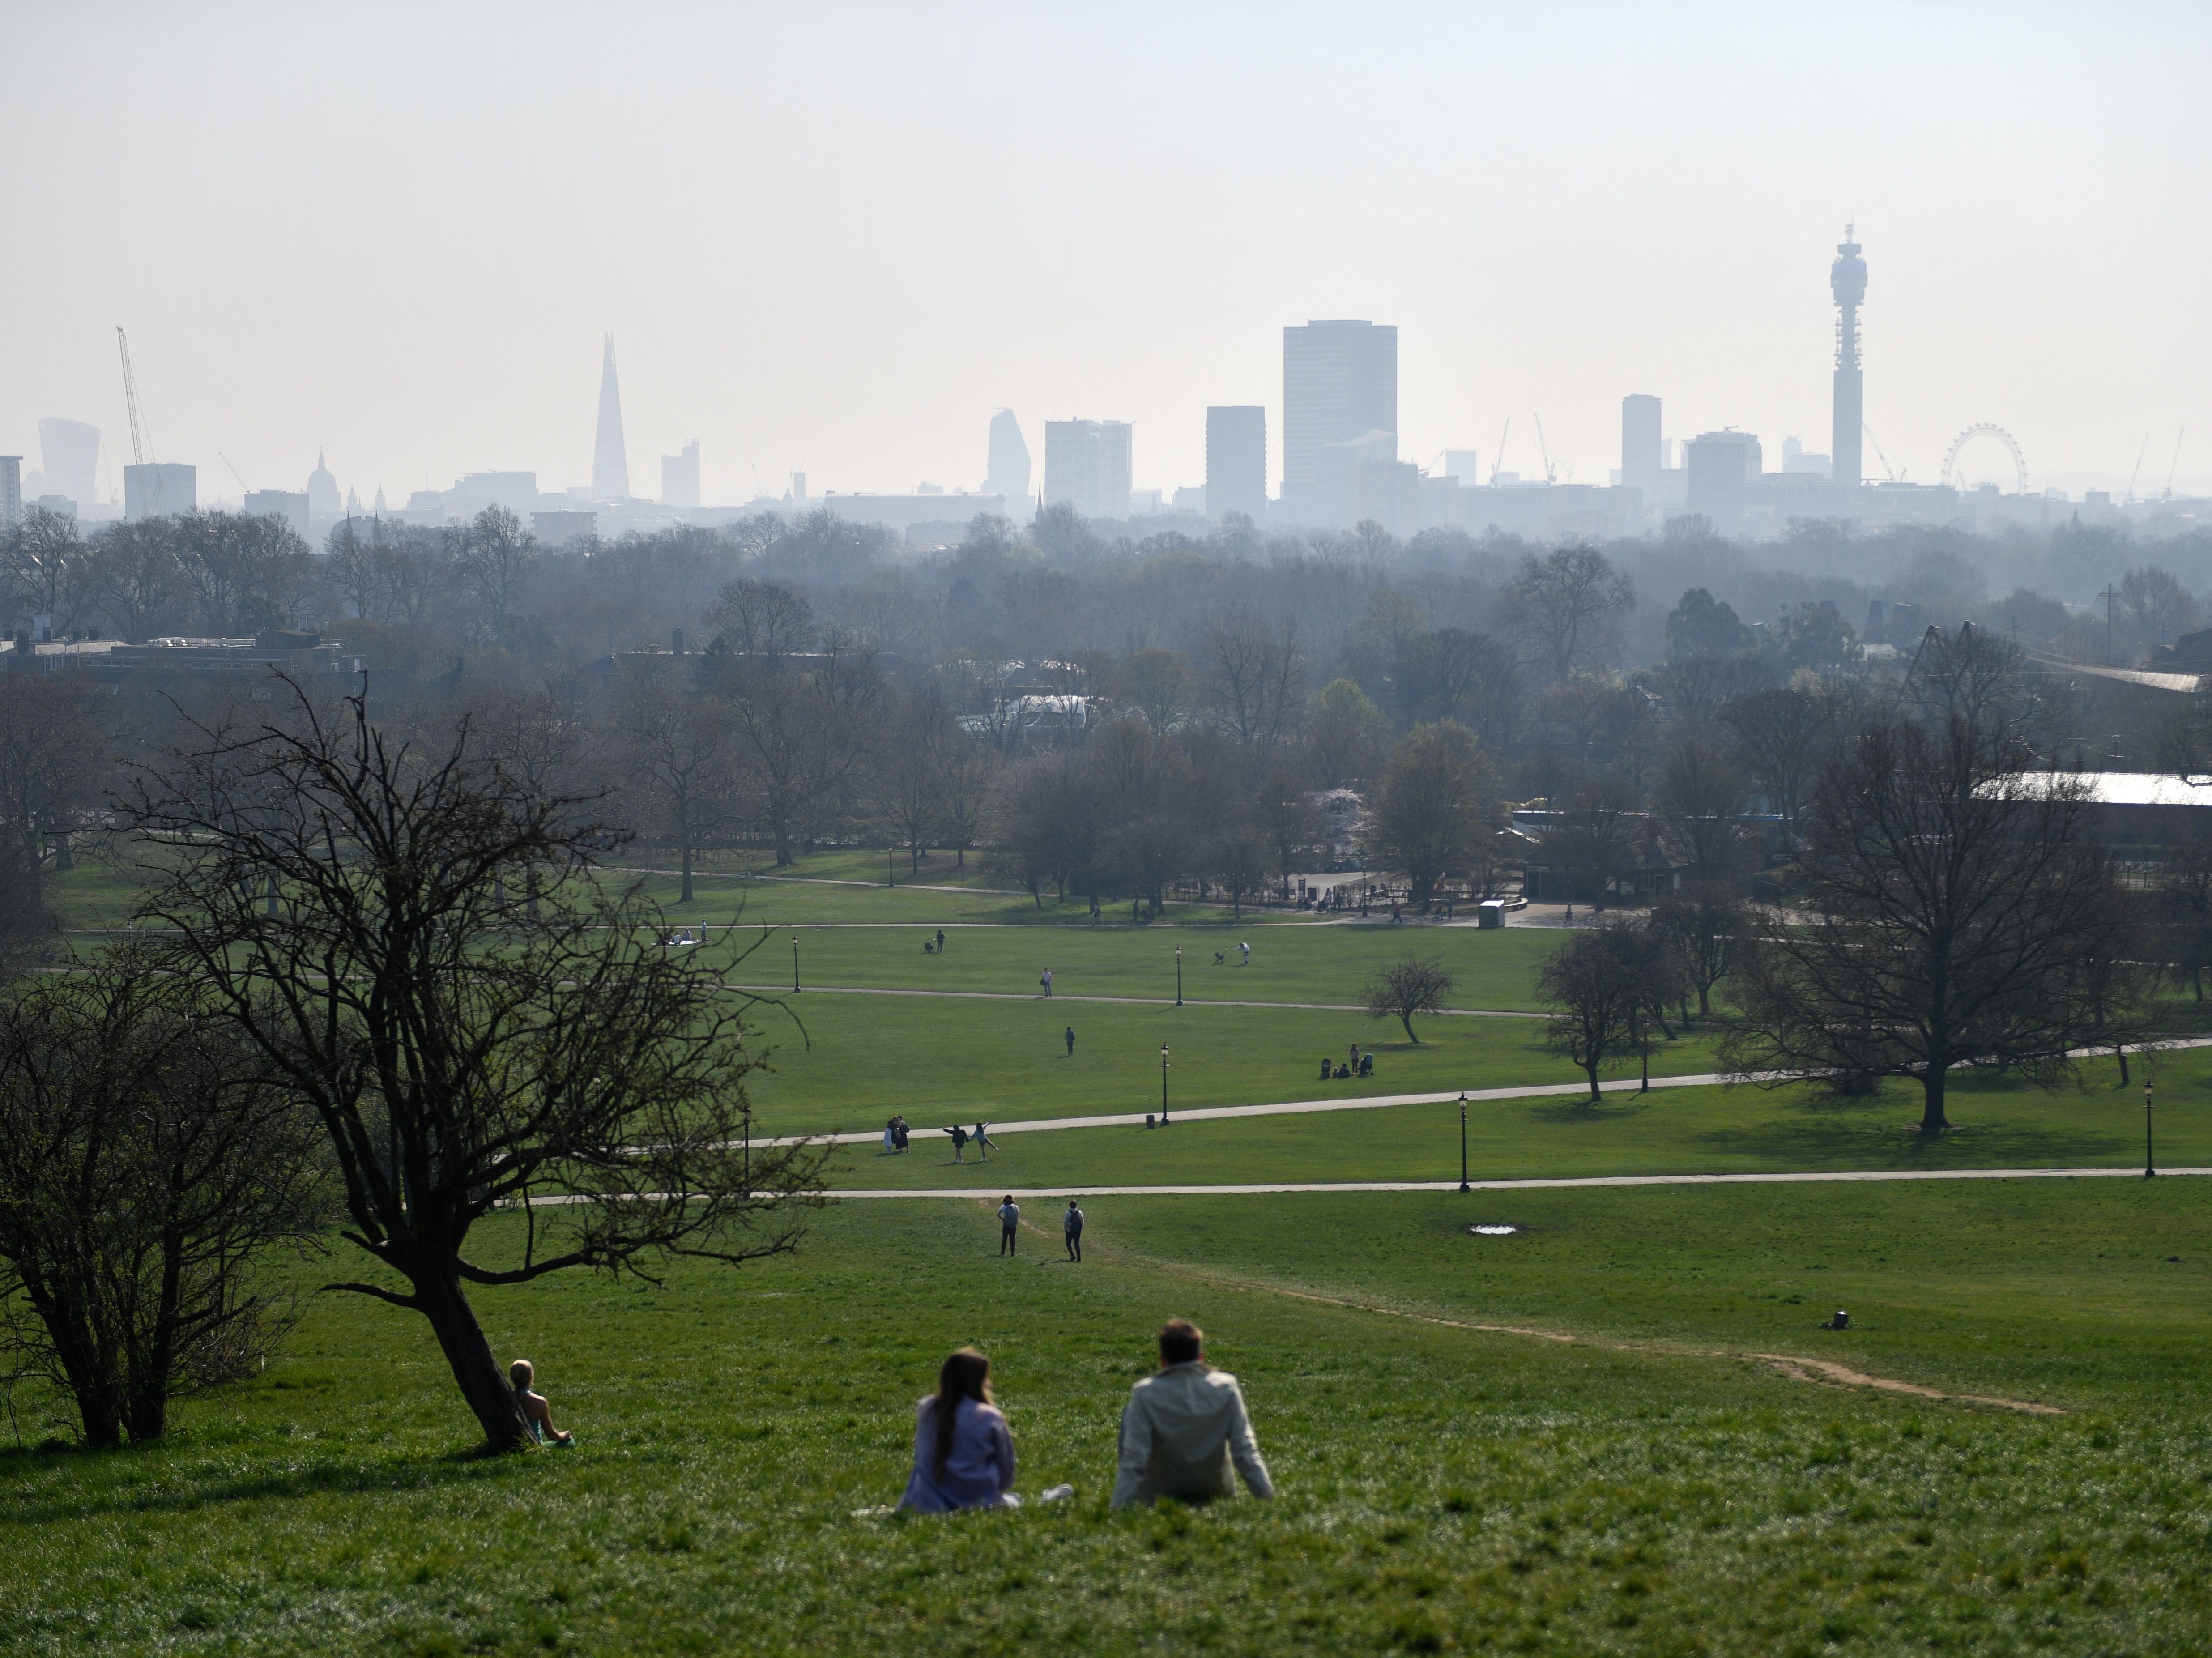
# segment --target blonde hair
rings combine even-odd
[[[509,1368],[509,1377],[514,1390],[518,1393],[527,1392],[534,1377],[534,1368],[528,1359],[516,1359]]]

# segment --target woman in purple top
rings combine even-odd
[[[963,1348],[947,1357],[941,1370],[938,1392],[920,1400],[912,1474],[899,1506],[914,1512],[939,1513],[961,1509],[996,1507],[1010,1493],[1015,1479],[1015,1455],[1006,1418],[991,1400],[988,1359],[972,1348]]]

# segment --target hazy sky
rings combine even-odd
[[[480,468],[534,469],[547,489],[588,481],[601,336],[617,340],[634,491],[657,495],[659,454],[701,440],[708,501],[740,501],[803,466],[815,490],[981,485],[989,415],[1012,406],[1041,468],[1045,418],[1132,419],[1139,488],[1202,482],[1205,404],[1264,402],[1279,483],[1282,325],[1363,316],[1401,328],[1401,454],[1433,466],[1447,446],[1492,453],[1510,415],[1509,468],[1534,473],[1539,414],[1561,477],[1601,483],[1617,464],[1621,394],[1661,394],[1670,436],[1727,425],[1826,450],[1833,320],[1826,271],[1847,217],[1867,249],[1866,416],[1893,465],[1932,480],[1951,435],[1976,421],[2004,424],[2025,446],[2034,486],[2124,485],[2148,433],[2142,489],[2161,488],[2182,427],[2181,484],[2212,489],[2211,6],[2007,4],[893,6],[121,6],[0,2],[0,447],[37,461],[37,419],[70,415],[101,426],[116,485],[128,448],[113,327],[126,325],[156,455],[198,465],[203,501],[251,486],[301,489],[319,445],[343,486],[404,495]]]

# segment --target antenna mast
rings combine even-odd
[[[142,440],[142,420],[125,329],[118,325],[117,330],[132,446],[133,465],[146,464],[149,443]]]

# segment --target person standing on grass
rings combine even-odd
[[[1001,1224],[1001,1240],[1000,1252],[1001,1258],[1017,1254],[1018,1228],[1021,1212],[1009,1193],[1005,1196],[998,1212]]]
[[[1242,956],[1240,965],[1244,966],[1249,966],[1251,951],[1249,942],[1241,942],[1240,946]]]
[[[964,1151],[969,1138],[966,1129],[963,1127],[956,1125],[945,1131],[951,1137],[956,1163],[964,1163]]]
[[[895,1153],[896,1147],[897,1120],[896,1116],[887,1121],[884,1134],[884,1154],[888,1155]]]
[[[1237,1378],[1203,1363],[1203,1332],[1186,1319],[1170,1319],[1158,1333],[1159,1373],[1135,1383],[1121,1417],[1113,1506],[1116,1509],[1169,1497],[1191,1503],[1231,1497],[1239,1474],[1255,1497],[1270,1498],[1276,1493],[1261,1455]]]
[[[1012,1491],[1016,1475],[1015,1455],[1006,1418],[992,1400],[988,1359],[971,1347],[951,1354],[941,1369],[937,1392],[919,1401],[911,1479],[897,1506],[910,1512],[942,1513],[967,1509],[1018,1505]]]
[[[945,935],[942,928],[938,928],[935,933],[935,939],[937,953],[940,955],[944,952],[945,945]]]
[[[1071,1024],[1065,1029],[1064,1036],[1067,1058],[1072,1059],[1075,1043],[1075,1034]]]
[[[995,1143],[988,1139],[988,1124],[979,1120],[971,1138],[979,1150],[979,1155],[988,1163],[988,1150],[995,1149]]]
[[[1046,998],[1050,998],[1053,993],[1053,977],[1051,970],[1048,966],[1042,973],[1040,982]]]
[[[1063,1218],[1064,1241],[1069,1260],[1079,1263],[1081,1260],[1081,1238],[1085,1218],[1076,1200],[1071,1197]]]

